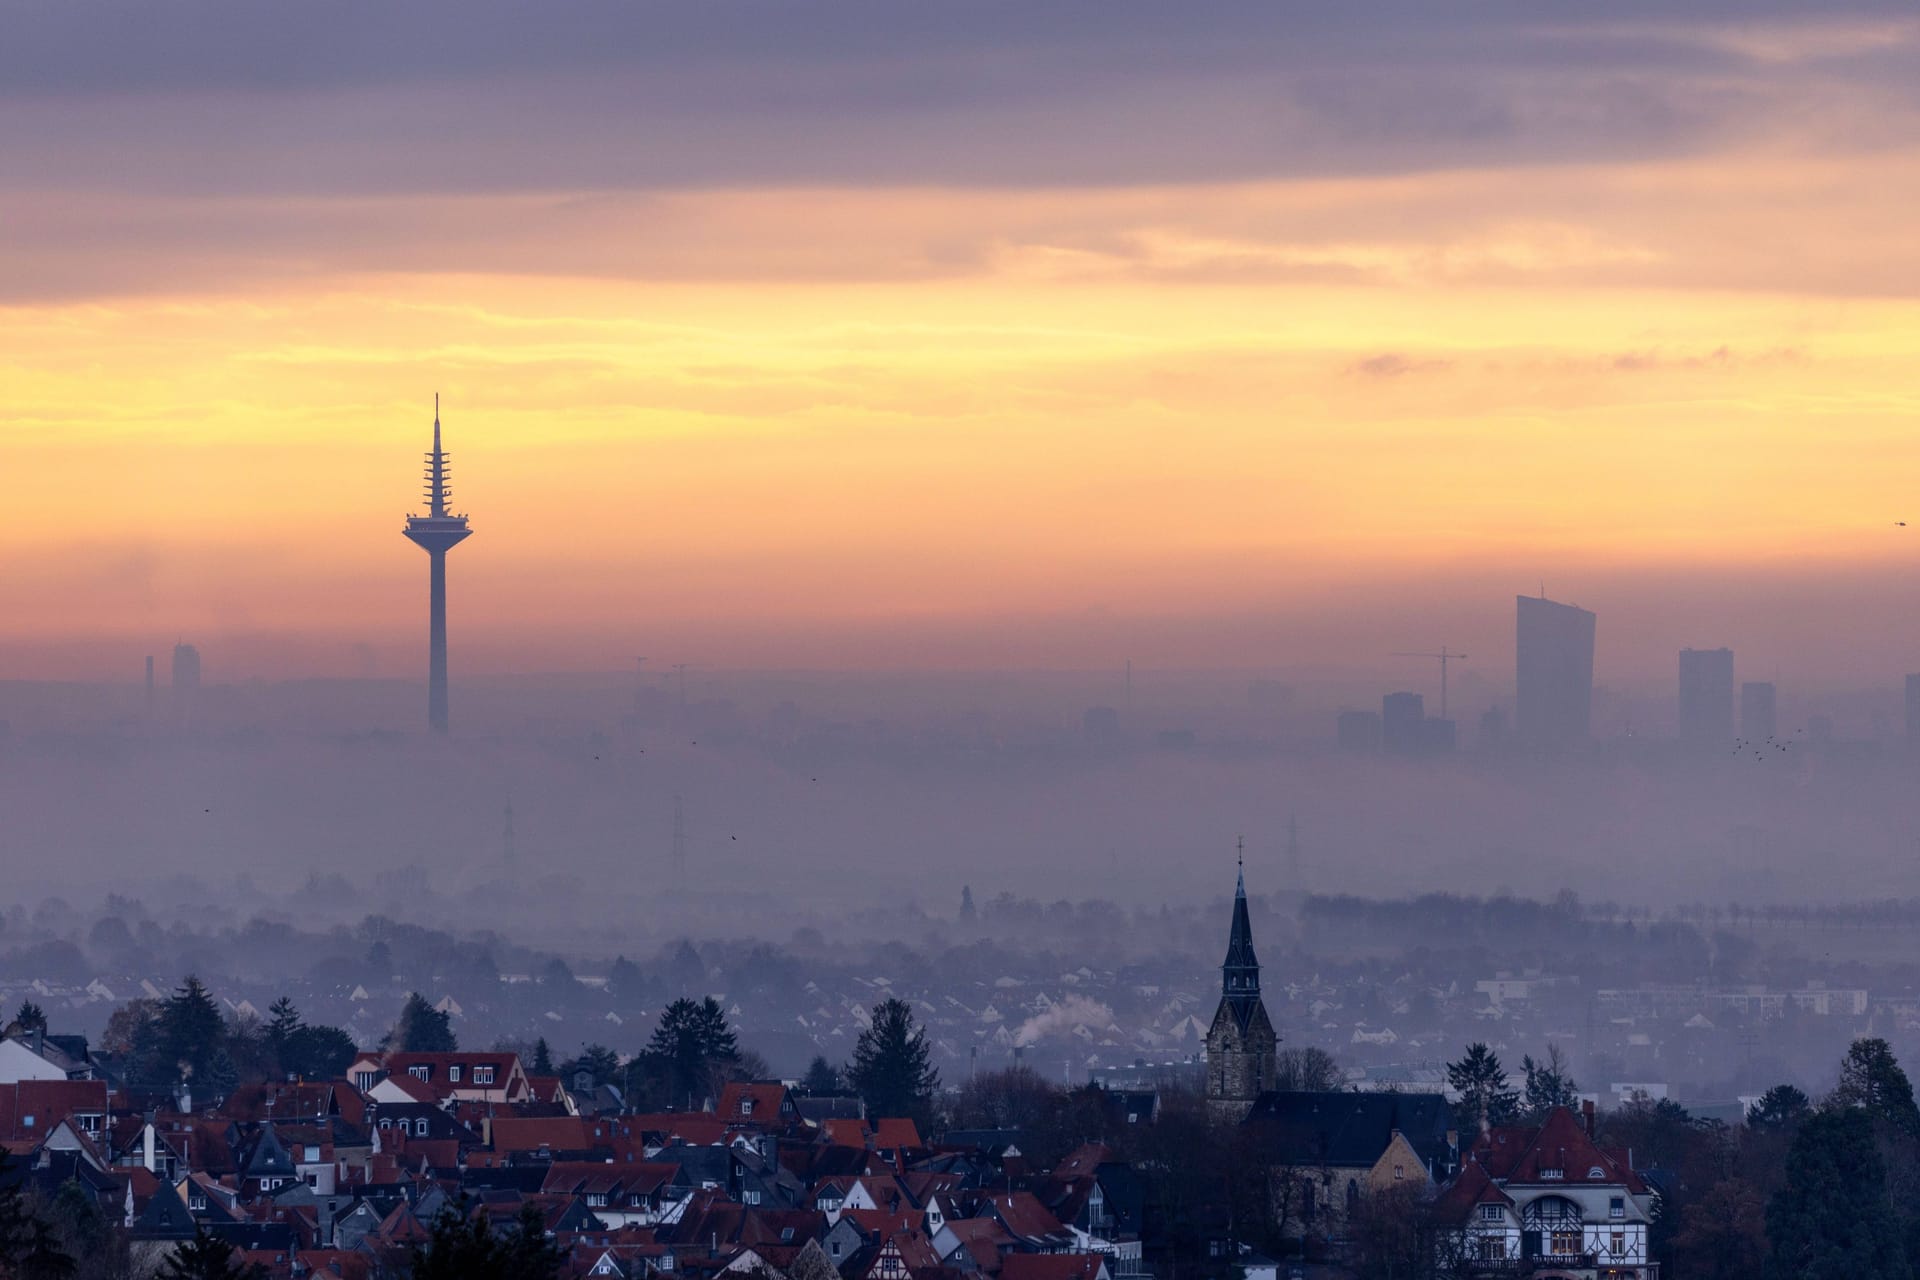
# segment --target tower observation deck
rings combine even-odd
[[[444,734],[448,729],[448,657],[446,600],[446,553],[471,534],[466,514],[452,514],[449,509],[451,470],[448,454],[442,448],[438,398],[436,394],[432,450],[426,456],[425,483],[426,515],[408,515],[403,535],[427,552],[430,560],[430,608],[428,720],[430,730]]]

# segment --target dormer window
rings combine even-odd
[[[461,1066],[458,1064],[450,1064],[448,1068],[448,1078],[450,1083],[458,1083],[461,1078]]]
[[[1598,1166],[1594,1166],[1589,1169],[1587,1176],[1590,1180],[1604,1180],[1606,1175],[1604,1169]]]
[[[426,1064],[420,1064],[409,1067],[409,1074],[413,1077],[424,1082],[430,1080],[431,1066]]]
[[[1552,1169],[1544,1168],[1539,1171],[1542,1180],[1564,1180],[1564,1170],[1555,1168]]]
[[[1480,1217],[1483,1222],[1500,1222],[1503,1218],[1502,1207],[1497,1204],[1485,1204],[1480,1207]]]
[[[495,1081],[495,1068],[491,1066],[475,1066],[473,1073],[473,1083],[481,1085],[492,1085]]]

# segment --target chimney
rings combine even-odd
[[[1582,1100],[1582,1112],[1585,1130],[1589,1140],[1594,1140],[1596,1133],[1596,1109],[1594,1101],[1590,1099]]]

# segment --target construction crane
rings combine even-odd
[[[1451,651],[1444,645],[1437,651],[1398,651],[1389,656],[1414,657],[1437,660],[1439,664],[1441,687],[1440,710],[1440,719],[1448,718],[1447,705],[1447,665],[1450,659],[1463,661],[1468,655],[1458,651]]]

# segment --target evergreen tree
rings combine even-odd
[[[532,1062],[528,1068],[530,1074],[542,1076],[551,1076],[556,1074],[548,1044],[543,1037],[538,1039],[534,1048]]]
[[[564,1073],[570,1086],[574,1076],[583,1070],[590,1073],[595,1087],[611,1083],[621,1078],[621,1065],[618,1055],[606,1046],[595,1043],[585,1045],[580,1056],[566,1066]]]
[[[428,1244],[413,1251],[410,1268],[411,1280],[553,1280],[560,1275],[565,1256],[547,1239],[539,1209],[530,1203],[523,1206],[512,1229],[496,1234],[486,1213],[469,1214],[470,1203],[463,1197],[440,1213],[431,1227]]]
[[[197,1087],[210,1062],[224,1046],[226,1027],[218,1003],[197,976],[190,974],[162,1006],[157,1021],[160,1053],[164,1060],[185,1069]]]
[[[435,1009],[416,991],[409,994],[396,1021],[387,1038],[387,1048],[403,1052],[430,1052],[441,1053],[458,1051],[457,1039],[451,1029],[449,1014]]]
[[[290,1037],[304,1025],[298,1011],[289,997],[282,996],[269,1007],[269,1019],[264,1032],[266,1042],[270,1050],[276,1054],[281,1053]]]
[[[1886,1190],[1885,1168],[1875,1141],[1872,1121],[1866,1111],[1852,1108],[1815,1113],[1801,1128],[1789,1152],[1786,1185],[1771,1198],[1766,1209],[1766,1229],[1772,1252],[1767,1271],[1768,1280],[1913,1280],[1896,1218]]]
[[[608,973],[607,988],[616,997],[629,1001],[640,995],[644,987],[644,978],[638,966],[621,954],[616,959]]]
[[[1460,1129],[1469,1136],[1483,1125],[1503,1125],[1513,1123],[1518,1103],[1518,1093],[1509,1087],[1506,1074],[1497,1056],[1481,1041],[1468,1046],[1462,1060],[1447,1065],[1449,1083],[1460,1099],[1455,1108]]]
[[[75,1273],[77,1263],[62,1247],[50,1223],[32,1209],[24,1194],[22,1176],[10,1154],[0,1147],[0,1275],[27,1280],[64,1280]]]
[[[717,1001],[709,996],[698,1002],[684,997],[669,1003],[645,1051],[663,1070],[673,1103],[691,1108],[712,1089],[719,1074],[739,1056],[737,1042]]]
[[[547,1237],[544,1220],[540,1210],[534,1203],[522,1203],[514,1228],[503,1238],[501,1255],[502,1269],[499,1273],[503,1280],[549,1280],[560,1275],[568,1256]]]
[[[1577,1107],[1579,1102],[1577,1085],[1558,1045],[1549,1042],[1547,1060],[1537,1064],[1529,1055],[1523,1057],[1525,1105],[1528,1117],[1534,1123],[1541,1122],[1556,1107]]]
[[[963,922],[971,922],[975,920],[977,915],[976,908],[970,885],[963,885],[958,919]]]
[[[918,1026],[907,1002],[891,997],[874,1006],[869,1026],[859,1036],[847,1074],[848,1083],[865,1101],[870,1117],[911,1117],[924,1122],[930,1116],[932,1094],[938,1086],[938,1073],[930,1064],[931,1053],[924,1028]]]
[[[358,1049],[352,1037],[337,1027],[321,1025],[302,1025],[291,1034],[281,1052],[281,1069],[285,1074],[311,1080],[326,1080],[341,1076],[357,1054]]]
[[[219,1237],[211,1236],[201,1227],[194,1239],[179,1246],[167,1260],[159,1275],[159,1280],[265,1280],[268,1271],[258,1264],[241,1265],[234,1257],[235,1246]]]
[[[48,1028],[47,1018],[42,1008],[29,999],[22,1002],[13,1020],[23,1032],[45,1032]]]
[[[1839,1082],[1830,1100],[1834,1106],[1862,1109],[1893,1130],[1910,1135],[1920,1135],[1920,1110],[1916,1106],[1912,1083],[1898,1063],[1887,1041],[1880,1038],[1862,1038],[1853,1042],[1841,1065]]]
[[[813,1096],[829,1096],[839,1093],[843,1086],[842,1074],[823,1056],[815,1056],[800,1083],[800,1092]]]
[[[1762,1130],[1782,1130],[1797,1124],[1811,1112],[1811,1103],[1806,1094],[1789,1083],[1771,1087],[1747,1110],[1746,1121],[1750,1129]]]

